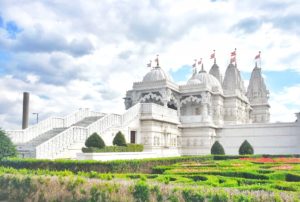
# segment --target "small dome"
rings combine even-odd
[[[144,82],[150,82],[164,80],[170,80],[170,77],[164,72],[162,68],[158,67],[156,67],[154,68],[144,76],[143,81]]]
[[[211,75],[206,72],[207,71],[201,70],[199,73],[195,74],[188,80],[187,85],[194,85],[201,84],[205,86],[210,90],[214,92],[218,92],[223,93],[222,87],[218,79]]]
[[[217,91],[221,93],[223,93],[222,87],[218,79],[213,76],[214,75],[208,74],[208,73],[204,71],[200,71],[196,76],[197,79],[206,86],[209,90],[213,91]]]

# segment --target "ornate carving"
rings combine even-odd
[[[201,103],[202,102],[202,98],[201,97],[197,97],[192,95],[190,96],[184,97],[182,100],[181,98],[180,105],[181,106],[190,102]]]

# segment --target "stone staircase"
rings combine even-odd
[[[73,126],[86,127],[91,124],[103,117],[101,116],[90,116],[92,117],[87,117],[81,120],[69,127],[65,127],[57,128],[52,129],[46,132],[41,134],[35,138],[26,143],[17,145],[17,149],[21,157],[28,158],[33,158],[36,156],[35,153],[35,148],[39,145],[48,140],[52,138],[69,128]]]
[[[87,117],[80,121],[72,125],[73,126],[86,127],[91,124],[100,119],[101,118],[103,117],[101,116],[90,116],[92,117]]]
[[[13,130],[7,131],[10,137],[17,146],[17,149],[20,157],[27,158],[51,159],[64,158],[75,158],[77,153],[81,152],[81,150],[87,137],[93,133],[96,132],[101,135],[105,142],[112,142],[113,135],[118,131],[124,131],[124,133],[128,132],[128,127],[130,123],[139,119],[141,110],[141,104],[137,104],[122,114],[107,114],[98,112],[90,111],[87,109],[80,109],[77,111],[64,117],[50,117],[43,121],[24,130]]]

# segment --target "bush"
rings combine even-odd
[[[186,189],[182,191],[182,195],[185,201],[190,202],[203,202],[205,201],[205,197],[202,193],[190,190],[191,189]]]
[[[7,157],[15,157],[17,154],[15,146],[14,146],[9,137],[6,136],[4,131],[0,129],[0,160]]]
[[[85,142],[85,146],[88,147],[92,147],[101,149],[105,147],[105,144],[101,137],[96,133],[93,133],[90,137],[89,136]]]
[[[146,202],[150,200],[150,191],[149,186],[145,183],[147,182],[141,181],[140,181],[134,186],[134,190],[133,195],[136,201],[139,202]]]
[[[129,144],[126,146],[107,146],[101,149],[96,148],[92,147],[88,148],[82,148],[82,152],[87,153],[96,153],[113,152],[142,152],[144,148],[145,147],[141,144]]]
[[[254,152],[253,148],[250,143],[246,140],[242,143],[242,144],[239,149],[239,154],[242,155],[250,155],[254,154]]]
[[[122,146],[126,146],[126,141],[124,135],[119,131],[116,135],[113,140],[113,145]]]
[[[211,154],[214,155],[225,155],[225,152],[223,147],[218,141],[214,141],[216,142],[212,145],[211,150]]]
[[[286,176],[285,180],[289,182],[300,182],[300,175],[293,174],[291,173],[287,173]]]

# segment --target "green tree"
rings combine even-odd
[[[15,147],[11,141],[9,137],[7,137],[5,133],[1,128],[0,130],[0,160],[7,157],[13,157],[17,156],[17,152]]]
[[[93,133],[90,137],[89,136],[85,142],[85,146],[87,147],[91,147],[100,148],[100,149],[105,147],[105,144],[103,140],[97,133]]]
[[[254,150],[250,143],[246,140],[241,144],[241,145],[239,149],[239,154],[242,155],[250,155],[254,154]]]
[[[126,146],[126,141],[124,135],[119,131],[116,135],[113,140],[113,145],[122,146]]]
[[[211,148],[211,154],[214,155],[225,155],[225,152],[223,146],[217,141],[215,141]]]

